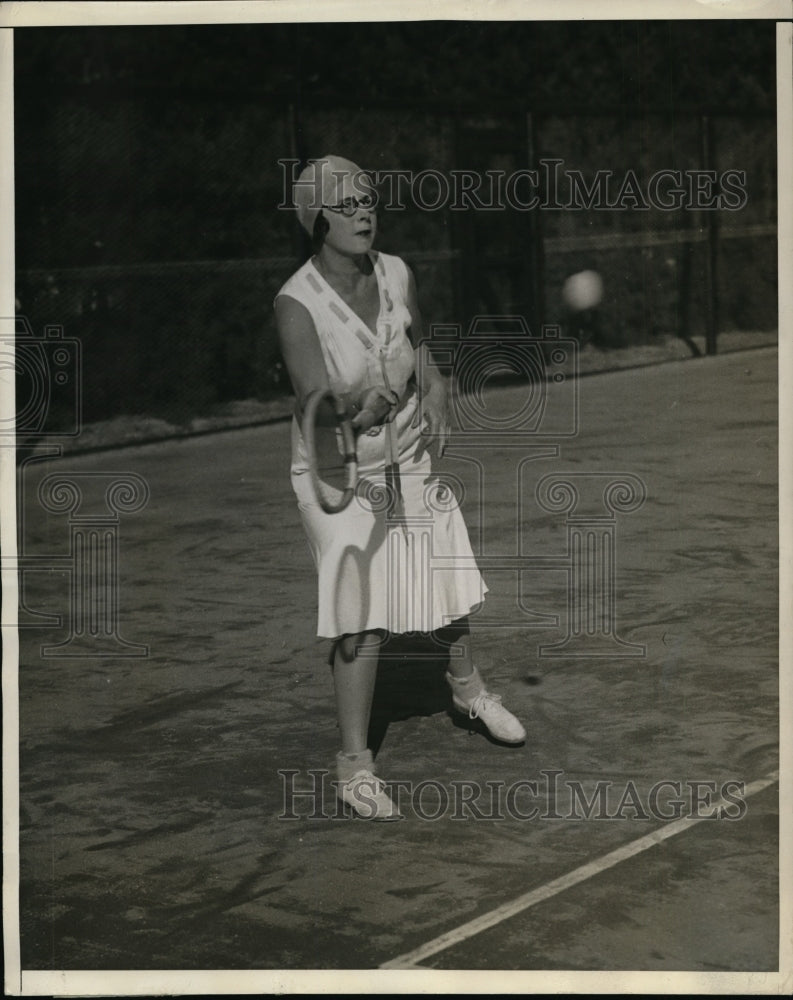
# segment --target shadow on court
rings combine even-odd
[[[387,655],[379,661],[369,732],[369,745],[375,755],[379,752],[391,725],[415,717],[429,717],[451,709],[451,695],[444,678],[449,659],[445,651],[434,646],[427,637],[413,635],[391,640],[387,645]]]
[[[490,591],[473,634],[474,655],[489,685],[526,724],[526,746],[500,747],[451,717],[443,656],[417,660],[415,640],[408,640],[380,665],[372,727],[381,776],[400,785],[405,822],[379,825],[340,816],[331,782],[338,737],[326,643],[315,639],[315,577],[288,480],[289,434],[286,424],[22,466],[24,554],[41,560],[24,578],[20,665],[22,969],[226,969],[377,968],[449,933],[448,944],[412,964],[435,968],[768,970],[777,968],[777,788],[743,792],[777,767],[778,718],[777,357],[767,348],[580,379],[580,432],[552,453],[526,453],[508,441],[472,455],[453,448],[444,466],[465,488],[464,510]],[[134,473],[149,485],[148,503],[116,520],[118,635],[148,648],[148,655],[44,655],[41,647],[65,641],[76,610],[70,602],[70,514],[42,508],[38,486],[52,472],[81,479],[87,517],[115,475]],[[547,476],[588,483],[627,475],[645,484],[644,504],[611,519],[614,625],[600,656],[553,655],[571,629],[569,542],[582,523],[535,501]],[[463,925],[675,822],[676,813],[699,812],[702,822],[478,932],[461,932]],[[519,407],[520,388],[498,389],[504,407]]]

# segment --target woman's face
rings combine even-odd
[[[367,252],[372,247],[376,234],[377,225],[375,205],[375,193],[368,178],[363,175],[352,176],[346,173],[337,188],[336,196],[323,207],[323,214],[329,225],[329,229],[324,240],[325,244],[342,254],[356,256]]]

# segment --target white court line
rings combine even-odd
[[[380,969],[399,969],[416,968],[421,961],[478,934],[519,913],[638,854],[708,818],[707,816],[684,816],[632,842],[622,846],[572,871],[448,932],[411,951],[379,965]],[[776,770],[746,786],[744,793],[744,799],[756,794],[778,781],[780,772]],[[723,805],[735,805],[720,798],[712,803],[713,808]]]

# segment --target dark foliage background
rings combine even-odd
[[[702,164],[702,114],[710,117],[715,165],[747,170],[750,201],[741,213],[720,213],[722,228],[743,229],[720,243],[719,320],[722,329],[770,330],[776,327],[776,192],[774,23],[769,21],[498,23],[467,22],[40,28],[15,30],[17,296],[33,327],[58,322],[83,343],[85,420],[141,411],[179,419],[225,401],[286,391],[272,320],[272,295],[308,251],[292,213],[279,210],[284,176],[276,161],[337,151],[370,168],[419,170],[526,166],[530,123],[534,129],[535,156],[556,156],[587,175],[602,167],[648,175],[661,168],[691,169]],[[607,290],[596,341],[601,348],[648,342],[666,334],[701,335],[706,321],[707,244],[701,239],[707,220],[690,212],[543,212],[541,231],[524,215],[453,218],[449,211],[421,212],[414,208],[383,217],[380,248],[406,256],[416,269],[428,320],[465,323],[477,311],[524,311],[549,322],[564,320],[557,292],[566,274],[594,265],[603,273]],[[581,241],[592,234],[619,236],[618,244],[604,252]],[[525,290],[536,280],[537,246],[542,249],[541,303]]]

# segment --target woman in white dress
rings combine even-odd
[[[467,615],[482,602],[486,588],[478,571],[463,519],[451,491],[433,476],[427,442],[434,439],[442,456],[448,431],[448,386],[423,341],[413,275],[400,258],[372,251],[376,230],[375,197],[367,175],[346,158],[327,156],[308,165],[295,183],[294,198],[300,223],[312,237],[314,254],[281,288],[274,302],[281,349],[297,398],[292,430],[292,482],[319,578],[318,635],[334,640],[332,662],[341,744],[336,760],[339,796],[360,816],[375,819],[403,818],[377,776],[367,738],[380,644],[387,635],[409,632],[433,633],[451,652],[447,676],[456,709],[482,721],[494,738],[513,745],[526,739],[522,725],[485,686],[470,657]],[[315,391],[329,389],[343,400],[356,434],[359,482],[354,499],[342,513],[328,514],[320,507],[312,486],[300,421],[307,398]],[[400,524],[387,514],[384,500],[390,436],[397,441],[402,515]],[[318,423],[336,423],[328,402],[317,413]]]

